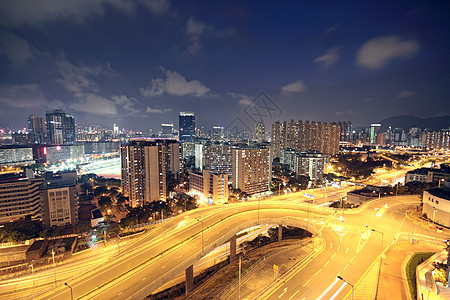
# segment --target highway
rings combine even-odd
[[[106,249],[107,254],[96,259],[91,257],[82,262],[57,266],[55,274],[67,280],[68,286],[62,285],[63,281],[58,281],[58,286],[50,285],[13,294],[8,299],[22,298],[45,299],[70,299],[71,288],[74,298],[87,299],[140,299],[157,289],[214,249],[220,246],[240,230],[259,224],[294,224],[324,236],[327,246],[306,266],[287,280],[285,284],[268,291],[268,297],[275,299],[295,299],[300,296],[305,299],[330,298],[334,295],[340,299],[349,291],[349,286],[335,280],[338,274],[351,283],[355,283],[381,252],[381,235],[385,249],[399,231],[423,230],[412,226],[404,217],[404,209],[418,204],[418,196],[387,198],[370,203],[363,208],[345,212],[342,221],[340,212],[324,207],[312,206],[312,200],[304,196],[302,191],[269,199],[219,206],[209,206],[184,213],[167,221],[134,241],[120,246],[120,255],[117,248]],[[318,189],[313,191],[315,204],[321,205],[333,200],[340,199],[350,187],[336,189],[328,187],[326,191]],[[0,282],[2,288],[20,289],[33,286],[33,278],[29,275]],[[42,276],[36,271],[34,278],[39,278],[37,283],[52,282],[52,273],[48,269],[46,275]],[[390,202],[387,208],[383,205],[385,200]],[[367,232],[367,228],[377,230]]]

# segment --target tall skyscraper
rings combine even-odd
[[[255,125],[255,139],[257,142],[258,143],[262,143],[264,142],[266,138],[265,137],[265,124],[262,122],[257,122]]]
[[[371,124],[370,131],[370,142],[371,144],[375,144],[376,143],[377,135],[380,132],[381,128],[381,124]]]
[[[183,142],[192,142],[194,138],[195,134],[195,116],[193,112],[180,112],[179,117],[179,140]]]
[[[257,194],[269,191],[270,188],[272,159],[269,148],[263,147],[244,147],[232,149],[232,184],[234,188],[237,188],[250,195]]]
[[[44,119],[40,117],[38,117],[34,115],[30,115],[28,119],[29,141],[30,143],[37,144],[45,144],[46,142],[46,125]]]
[[[172,138],[173,136],[173,123],[163,123],[165,124],[161,124],[162,130],[162,137],[168,138]]]
[[[54,109],[56,110],[46,112],[47,131],[48,143],[54,145],[68,144],[72,144],[76,142],[75,121],[73,116],[69,113],[59,109]]]
[[[352,133],[352,125],[351,121],[345,121],[341,122],[337,122],[340,127],[340,141],[349,142],[351,141]]]
[[[213,126],[212,138],[213,140],[218,141],[222,141],[224,136],[223,131],[223,127],[221,127],[215,126],[214,128]]]
[[[182,153],[180,143],[173,139],[136,139],[131,141],[127,144],[121,145],[122,190],[124,195],[129,198],[132,207],[137,207],[149,202],[159,200],[165,201],[167,197],[166,184],[166,172],[170,171],[176,174],[180,172],[182,159],[181,158]]]

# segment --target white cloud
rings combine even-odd
[[[170,12],[171,1],[167,0],[140,0],[140,4],[141,3],[146,7],[153,13],[156,15],[162,15],[166,13]]]
[[[281,88],[282,93],[287,94],[295,93],[299,93],[305,91],[307,88],[305,84],[304,84],[302,80],[298,80],[290,84],[286,85]]]
[[[148,86],[145,88],[140,88],[140,91],[143,96],[150,97],[157,96],[161,95],[165,93],[178,96],[185,96],[189,95],[197,97],[201,97],[208,93],[211,90],[203,84],[197,80],[187,81],[186,78],[181,75],[175,71],[166,70],[163,68],[160,69],[165,73],[166,77],[165,79],[162,78],[152,79]]]
[[[413,97],[416,93],[413,92],[409,90],[406,90],[399,92],[397,95],[398,98],[409,98]]]
[[[113,116],[117,114],[115,102],[106,98],[92,93],[88,93],[81,97],[77,98],[75,102],[70,105],[70,108],[78,111],[91,113],[96,115],[103,116]]]
[[[186,32],[188,37],[190,41],[190,44],[187,50],[188,54],[194,54],[198,52],[201,48],[202,46],[201,38],[204,33],[206,28],[206,24],[196,20],[191,16],[188,20],[186,27]]]
[[[107,10],[104,8],[112,8],[129,16],[133,16],[137,9],[136,1],[124,0],[78,0],[74,1],[54,0],[33,0],[31,4],[29,0],[15,0],[13,1],[0,1],[0,24],[6,27],[19,27],[28,25],[35,26],[41,26],[49,22],[63,20],[69,20],[74,22],[83,23],[96,16],[104,16]],[[139,0],[139,3],[155,15],[163,15],[170,11],[170,0]]]
[[[325,31],[325,34],[330,34],[335,31],[341,27],[341,24],[336,24],[338,25],[335,25],[329,28]]]
[[[131,114],[134,114],[139,112],[139,110],[135,108],[135,104],[138,102],[135,98],[127,97],[126,95],[122,95],[120,96],[113,96],[111,97],[112,99],[116,104],[121,106],[127,111]]]
[[[15,64],[22,64],[24,63],[33,56],[33,52],[31,47],[29,43],[25,40],[14,34],[10,32],[6,31],[0,29],[0,55],[2,54],[4,55]]]
[[[228,92],[227,94],[232,97],[236,99],[239,99],[239,104],[245,106],[251,105],[253,104],[253,100],[248,96],[244,94],[232,92]]]
[[[147,105],[146,113],[160,114],[172,111],[172,109],[171,108],[167,109],[152,108],[148,106]]]
[[[0,103],[5,104],[11,107],[21,108],[25,108],[38,107],[45,106],[47,102],[44,98],[39,85],[35,84],[23,84],[19,85],[0,85]]]
[[[67,90],[71,92],[77,97],[83,97],[84,93],[89,92],[99,92],[99,87],[96,81],[93,80],[92,77],[97,77],[101,75],[109,77],[115,77],[119,75],[112,69],[108,63],[105,67],[100,65],[92,66],[83,65],[79,66],[76,66],[71,63],[63,58],[56,59],[57,70],[63,78],[58,80]]]
[[[369,97],[365,97],[367,98],[364,98],[360,101],[367,103],[372,101],[373,99]]]
[[[336,62],[339,59],[340,55],[340,51],[339,53],[340,48],[336,47],[331,47],[321,56],[317,57],[313,62],[322,63],[327,66],[332,64]]]
[[[235,30],[236,29],[228,28],[222,30],[218,30],[212,26],[197,20],[192,16],[188,20],[186,26],[186,34],[189,41],[189,45],[186,51],[189,54],[195,54],[202,49],[202,40],[204,37],[215,38],[221,38],[229,36],[234,34]]]
[[[361,47],[357,53],[356,61],[359,65],[371,69],[378,69],[383,67],[391,61],[395,59],[405,59],[410,57],[417,53],[420,47],[417,41],[413,40],[403,40],[399,37],[394,35],[375,38],[368,41]]]

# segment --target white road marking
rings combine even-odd
[[[336,253],[334,253],[332,257],[331,256],[330,260],[334,258],[336,255]]]
[[[349,250],[349,248],[347,248],[346,253],[347,254]]]
[[[328,262],[324,265],[324,267],[328,265],[330,261],[326,261]]]
[[[304,287],[311,281],[311,277],[303,286]]]
[[[330,248],[332,248],[332,243],[330,241]]]
[[[288,299],[290,300],[300,291],[298,290]]]
[[[343,284],[338,290],[330,299],[331,300],[335,299],[338,294],[340,293],[347,283],[345,281]]]
[[[286,293],[288,288],[287,287],[283,289],[285,290],[277,297],[280,298]]]
[[[117,295],[119,296],[124,292],[121,292]]]
[[[313,276],[314,277],[323,269],[321,269],[317,271]]]
[[[141,281],[143,281],[147,278],[143,277],[145,278],[141,279]]]
[[[352,263],[354,259],[355,259],[356,255],[354,256],[353,257],[351,260]]]
[[[349,265],[348,263],[344,268],[343,270],[345,270]]]
[[[336,278],[332,285],[331,285],[316,299],[318,300],[322,299],[333,287],[339,280],[340,279]]]

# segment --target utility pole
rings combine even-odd
[[[54,271],[55,285],[57,284],[56,276],[55,263],[55,251],[53,247],[52,252],[53,267]]]

